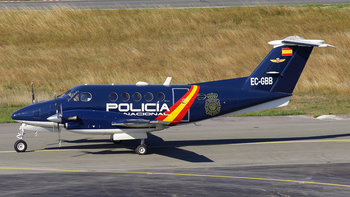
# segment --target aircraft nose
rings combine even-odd
[[[11,115],[11,118],[16,121],[17,120],[26,120],[26,117],[29,115],[28,112],[27,112],[22,109],[19,110],[15,112]]]
[[[48,113],[49,113],[50,109],[51,108],[47,107],[47,103],[39,103],[37,104],[33,104],[20,109],[12,114],[11,118],[16,121],[18,122],[27,121],[41,121],[41,115]]]
[[[20,114],[18,113],[16,112],[18,111],[14,112],[11,116],[11,117],[13,120],[17,120]]]

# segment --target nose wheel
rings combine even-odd
[[[140,155],[145,155],[147,152],[147,145],[145,143],[145,139],[143,139],[142,138],[141,143],[140,145],[136,147],[135,152]]]
[[[16,152],[25,152],[27,148],[27,145],[25,141],[23,140],[19,140],[17,141],[16,141],[14,145],[14,150],[15,148]]]
[[[22,122],[20,126],[18,135],[16,136],[19,140],[15,142],[14,147],[14,148],[16,151],[17,152],[25,152],[27,148],[27,144],[23,139],[23,137],[25,133],[25,131],[23,127],[27,125],[23,122]]]

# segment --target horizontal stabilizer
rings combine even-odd
[[[322,47],[326,47],[330,46],[331,47],[335,47],[335,46],[323,43],[325,42],[324,40],[306,39],[303,38],[298,36],[290,36],[288,37],[287,37],[282,40],[276,40],[268,42],[268,44],[275,46],[273,47],[286,46],[310,46],[315,47],[313,46]]]

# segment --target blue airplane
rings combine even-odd
[[[83,85],[75,86],[58,98],[46,101],[35,103],[34,93],[32,93],[33,104],[12,113],[12,119],[20,123],[20,130],[17,136],[19,140],[15,143],[14,147],[17,152],[26,152],[27,145],[23,138],[25,130],[36,131],[52,131],[60,133],[62,127],[69,131],[82,134],[103,135],[110,135],[112,141],[116,143],[122,140],[128,140],[141,139],[141,144],[135,148],[135,153],[142,155],[147,153],[147,147],[145,141],[148,132],[159,131],[180,124],[191,123],[219,116],[237,114],[277,107],[285,106],[289,103],[292,93],[314,46],[321,47],[334,46],[325,44],[323,40],[316,40],[306,39],[296,36],[290,36],[283,39],[267,42],[274,47],[249,77],[238,78],[184,85],[170,85],[171,80],[169,76],[162,85],[150,85],[145,82],[139,82],[134,85]]]

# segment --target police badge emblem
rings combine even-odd
[[[218,94],[214,93],[209,93],[211,94],[207,94],[207,98],[205,105],[206,114],[213,116],[219,114],[220,112],[221,106],[220,101],[218,98],[217,100]]]

